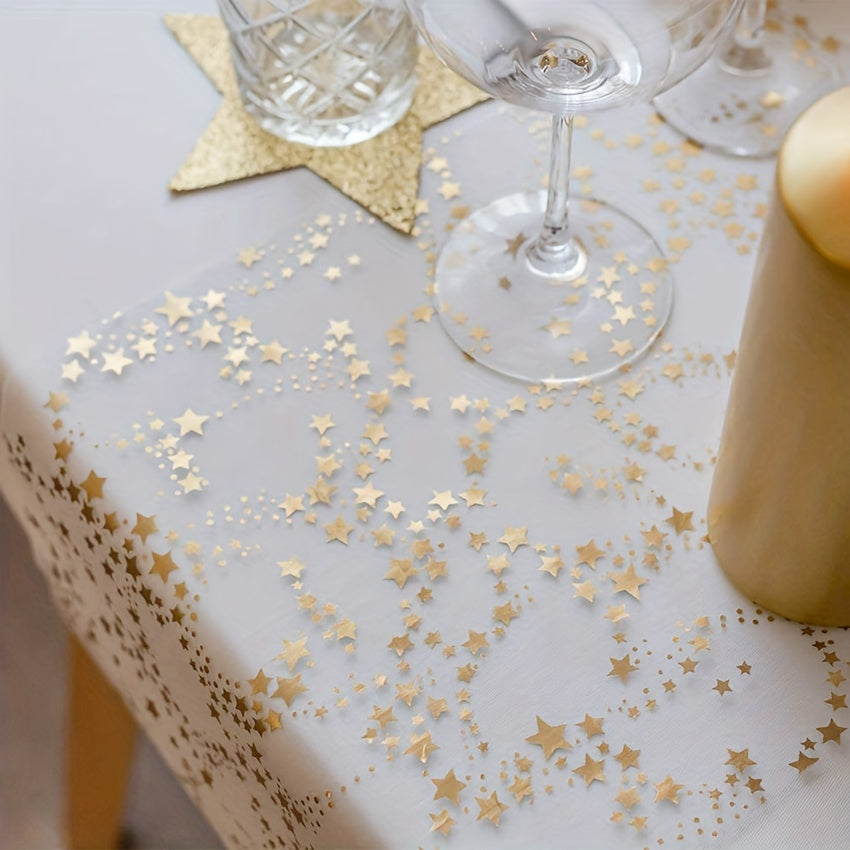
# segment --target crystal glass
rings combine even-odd
[[[265,130],[287,140],[315,146],[337,146],[355,144],[377,135],[400,119],[411,104],[415,82],[414,74],[417,51],[416,31],[401,0],[218,0],[220,13],[230,35],[231,50],[241,95],[246,109]]]
[[[604,375],[625,367],[648,348],[667,321],[672,302],[672,277],[659,246],[639,222],[605,202],[585,199],[572,206],[569,195],[570,149],[574,113],[612,107],[641,98],[648,99],[684,77],[705,61],[730,22],[737,0],[405,0],[422,34],[438,55],[466,79],[498,99],[553,114],[553,138],[548,192],[520,192],[499,199],[457,224],[440,254],[435,271],[435,300],[445,330],[464,352],[497,372],[522,380],[566,383]]]
[[[681,84],[655,99],[655,107],[669,124],[693,140],[709,148],[733,155],[753,157],[769,157],[776,153],[789,126],[805,109],[837,83],[840,72],[835,50],[825,49],[808,30],[805,17],[796,14],[783,19],[780,5],[763,0],[746,0],[736,26],[708,62]]]

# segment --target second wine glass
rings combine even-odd
[[[498,199],[458,224],[440,254],[435,273],[435,296],[441,321],[454,342],[471,357],[499,373],[530,382],[568,383],[601,376],[623,368],[649,348],[665,324],[672,305],[672,277],[660,246],[640,223],[606,202],[586,199],[571,205],[569,185],[573,117],[576,112],[608,108],[640,98],[647,100],[682,79],[707,59],[739,0],[405,0],[426,41],[451,68],[496,98],[553,115],[553,135],[548,191],[521,192]]]

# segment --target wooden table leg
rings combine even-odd
[[[78,639],[71,635],[69,657],[69,720],[67,742],[66,800],[66,824],[68,847],[72,850],[113,850],[120,844],[125,798],[125,792],[131,766],[136,727],[135,722],[122,700],[102,674]]]

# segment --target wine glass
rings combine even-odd
[[[498,99],[552,114],[553,132],[548,191],[516,193],[496,200],[459,223],[440,252],[435,269],[435,302],[445,330],[465,353],[496,372],[525,381],[563,384],[599,377],[625,368],[651,345],[663,328],[672,306],[672,276],[660,247],[640,223],[614,207],[595,199],[571,205],[569,189],[571,139],[574,113],[613,107],[639,98],[648,99],[684,77],[706,60],[731,21],[739,0],[405,0],[423,37],[442,60],[467,80]]]
[[[811,104],[836,84],[839,74],[835,39],[826,38],[820,42],[808,32],[806,18],[799,16],[784,20],[777,14],[778,6],[765,0],[745,0],[737,25],[719,45],[716,53],[688,79],[655,99],[654,104],[667,123],[703,146],[733,155],[760,158],[774,156],[792,122]]]

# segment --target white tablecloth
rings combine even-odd
[[[429,265],[451,222],[505,192],[539,187],[547,158],[547,123],[530,114],[489,102],[426,132],[417,233],[400,235],[304,168],[178,197],[165,187],[217,107],[219,96],[161,23],[164,12],[212,12],[208,3],[7,2],[2,9],[2,375],[0,485],[30,537],[61,613],[118,688],[175,773],[230,847],[596,846],[838,847],[849,843],[846,701],[850,638],[844,630],[804,627],[756,608],[729,587],[706,540],[705,504],[774,163],[726,159],[688,146],[644,105],[583,122],[575,139],[576,193],[615,199],[654,231],[676,265],[674,318],[654,349],[629,373],[575,390],[514,384],[465,360],[444,335],[427,295]],[[842,3],[807,5],[835,25],[848,24]]]

